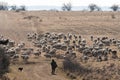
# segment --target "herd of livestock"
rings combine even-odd
[[[52,58],[50,57],[55,57],[64,59],[66,58],[70,58],[74,59],[79,57],[76,55],[81,55],[80,58],[82,60],[89,60],[91,57],[94,58],[95,61],[106,61],[110,59],[117,59],[119,58],[118,54],[120,47],[120,40],[114,39],[115,38],[101,37],[97,37],[91,36],[89,37],[90,41],[86,39],[80,35],[79,34],[75,34],[67,33],[68,34],[60,33],[52,33],[49,32],[41,34],[33,33],[29,33],[27,36],[28,40],[32,42],[34,46],[39,48],[41,52],[45,52],[45,55],[44,56],[48,57]],[[59,55],[58,52],[61,51],[61,52]],[[89,44],[87,43],[92,42]]]
[[[47,58],[55,57],[61,59],[69,58],[73,59],[78,58],[78,55],[80,55],[79,59],[87,61],[92,58],[93,59],[96,61],[100,62],[102,61],[106,61],[110,59],[119,59],[119,54],[120,44],[120,40],[112,38],[106,37],[99,37],[91,36],[86,39],[82,36],[78,34],[74,34],[68,33],[67,34],[61,33],[52,33],[49,32],[41,34],[33,33],[29,33],[25,36],[27,36],[27,40],[32,43],[35,48],[28,48],[24,45],[27,45],[23,42],[16,44],[15,41],[8,39],[6,39],[2,36],[0,36],[0,46],[4,48],[5,49],[5,53],[10,56],[12,60],[19,60],[17,59],[22,58],[26,63],[30,57],[30,55],[34,55],[35,57],[39,57],[40,55],[44,53],[44,56]],[[36,51],[35,49],[36,47]],[[58,54],[59,53],[61,54]]]

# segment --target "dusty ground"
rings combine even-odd
[[[117,38],[119,39],[120,35],[120,12],[61,12],[39,11],[35,11],[27,12],[29,11],[23,12],[16,12],[0,11],[0,34],[4,35],[7,39],[8,38],[15,40],[16,42],[20,42],[22,41],[26,43],[28,47],[29,47],[33,46],[28,42],[26,38],[26,34],[30,32],[36,32],[40,33],[47,32],[62,32],[66,33],[70,32],[71,33],[80,34],[84,37],[87,38],[91,35],[100,36],[107,36]],[[63,80],[67,79],[64,74],[62,74],[58,69],[58,74],[61,74],[59,75],[51,76],[50,73],[50,67],[49,65],[50,61],[47,61],[43,59],[38,59],[39,63],[35,64],[36,65],[31,64],[27,65],[11,65],[11,72],[9,75],[13,78],[14,78],[13,80],[54,80]],[[25,68],[25,70],[21,73],[17,71],[17,67],[20,66],[24,66]],[[115,18],[111,18],[114,14]],[[93,64],[92,62],[93,65],[97,65],[97,63]]]

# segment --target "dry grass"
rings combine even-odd
[[[21,12],[15,13],[17,12],[0,11],[0,34],[2,34],[6,36],[4,37],[10,38],[16,41],[17,43],[21,41],[24,41],[28,47],[33,47],[32,44],[29,43],[26,38],[26,34],[29,32],[36,32],[40,33],[47,32],[59,32],[68,33],[68,32],[82,35],[82,37],[87,38],[89,41],[89,36],[92,35],[96,36],[94,37],[101,36],[105,36],[112,37],[120,39],[120,21],[120,12],[80,12],[76,11],[70,12],[63,12],[45,11],[39,11]],[[56,76],[51,76],[49,71],[50,69],[49,65],[50,61],[46,61],[45,59],[37,59],[31,58],[31,60],[29,61],[36,62],[36,64],[32,64],[24,65],[23,64],[11,65],[11,72],[7,75],[13,80],[63,80],[67,79],[63,73],[62,75],[62,72],[58,70],[58,75]],[[90,62],[86,64],[82,63],[82,65],[88,66],[90,65],[94,67],[101,67],[106,64],[106,62],[102,62],[99,66],[99,63],[95,62]],[[22,66],[24,67],[24,71],[22,72],[20,72],[16,69],[20,66]],[[119,62],[117,61],[110,61],[107,63],[114,63],[119,64]],[[29,18],[24,18],[29,16],[33,16]],[[114,19],[112,15],[114,15],[115,18]]]

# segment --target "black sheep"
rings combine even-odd
[[[0,44],[5,45],[7,45],[9,43],[9,39],[5,40],[0,40]]]

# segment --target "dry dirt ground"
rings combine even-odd
[[[83,37],[88,38],[91,36],[89,35],[94,35],[95,37],[100,36],[107,36],[117,38],[119,39],[120,35],[120,12],[82,12],[78,11],[70,12],[65,12],[47,11],[29,11],[23,12],[5,11],[0,11],[0,34],[4,35],[7,38],[13,39],[17,43],[21,42],[21,41],[25,42],[27,47],[32,47],[32,45],[31,43],[27,41],[26,36],[27,33],[32,32],[44,33],[45,32],[59,32],[68,33],[68,32],[77,34],[81,34]],[[11,65],[11,73],[7,74],[14,80],[68,80],[68,79],[62,72],[58,70],[58,71],[57,75],[51,76],[50,71],[50,60],[47,61],[43,58],[41,58],[36,61],[37,60],[33,58],[33,61],[37,62],[38,60],[38,63],[32,64],[23,65],[19,64],[15,65]],[[24,71],[22,72],[18,72],[16,68],[20,66],[22,66],[24,67]],[[98,64],[93,64],[93,63],[91,64],[96,65]]]

